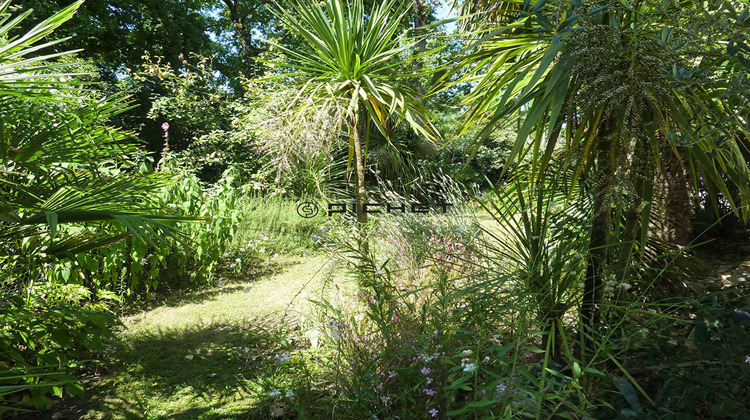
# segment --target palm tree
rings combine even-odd
[[[287,64],[294,70],[286,75],[297,81],[298,95],[291,105],[295,107],[298,115],[303,115],[308,107],[332,107],[337,115],[339,127],[345,127],[349,141],[349,168],[353,168],[356,184],[357,219],[360,230],[360,242],[363,249],[367,249],[366,232],[367,214],[363,211],[367,198],[365,186],[366,151],[369,128],[373,125],[385,138],[389,138],[391,129],[403,119],[415,130],[429,139],[435,139],[439,136],[429,121],[427,110],[407,82],[417,74],[400,74],[396,71],[407,69],[406,64],[423,55],[410,55],[413,44],[399,37],[397,33],[399,26],[407,11],[407,6],[391,0],[379,4],[366,14],[362,1],[345,2],[341,0],[327,0],[323,2],[292,3],[291,10],[280,9],[275,12],[290,32],[303,40],[303,48],[294,50],[274,44],[292,60]]]
[[[472,106],[466,126],[485,120],[490,121],[478,139],[477,146],[493,129],[510,122],[512,116],[525,111],[508,164],[518,159],[529,146],[533,168],[526,176],[536,183],[544,183],[555,159],[560,167],[573,169],[572,190],[580,182],[591,198],[592,210],[587,268],[581,310],[584,339],[596,329],[603,300],[603,277],[617,268],[623,276],[636,251],[642,252],[652,212],[655,175],[665,166],[664,156],[680,156],[695,186],[706,184],[713,196],[717,192],[730,196],[724,176],[740,188],[741,203],[731,203],[734,210],[745,209],[750,195],[750,172],[740,150],[748,139],[744,112],[735,112],[723,95],[727,81],[736,73],[731,63],[737,62],[717,37],[719,24],[744,21],[728,3],[717,1],[699,4],[692,2],[669,3],[648,1],[605,3],[576,0],[552,3],[531,0],[512,10],[518,20],[480,29],[474,51],[457,66],[471,71],[460,81],[472,81],[477,85],[466,103]],[[624,229],[614,230],[613,214],[622,214]]]
[[[3,253],[0,257],[0,265],[14,256],[10,244],[26,241],[32,254],[44,248],[44,254],[56,258],[65,258],[133,236],[153,245],[163,239],[180,239],[180,233],[167,221],[184,220],[171,214],[171,209],[149,198],[152,192],[171,181],[168,174],[135,175],[131,159],[138,153],[138,147],[130,141],[130,136],[106,125],[107,118],[130,107],[126,98],[102,98],[77,80],[83,73],[74,71],[76,64],[56,62],[50,60],[72,55],[75,51],[44,54],[45,49],[61,41],[42,41],[55,29],[72,17],[83,1],[78,1],[45,20],[23,35],[9,38],[8,33],[30,14],[30,10],[14,18],[7,13],[11,0],[5,0],[0,5],[0,87],[0,220],[3,228],[0,237]],[[99,232],[89,228],[67,235],[58,234],[62,226],[69,225],[83,226],[94,221],[110,224]]]
[[[4,276],[1,286],[5,306],[0,328],[16,328],[16,322],[33,316],[34,312],[24,310],[31,299],[35,282],[46,281],[43,265],[66,259],[76,260],[82,253],[131,237],[136,237],[152,245],[163,244],[169,239],[181,240],[182,236],[171,222],[187,219],[173,215],[169,207],[152,199],[150,194],[173,180],[169,174],[138,174],[131,159],[140,151],[129,135],[106,125],[109,117],[130,107],[126,98],[103,98],[80,82],[80,62],[54,60],[71,56],[73,51],[45,53],[46,49],[61,42],[45,40],[54,30],[73,16],[83,1],[77,1],[18,37],[9,35],[32,11],[27,11],[14,18],[9,14],[10,0],[5,0],[0,3],[0,271]],[[23,362],[18,351],[0,355],[0,408],[18,408],[1,403],[7,395],[33,389],[58,389],[74,379],[59,372],[61,365],[38,365]],[[28,292],[6,295],[6,286]],[[18,349],[20,344],[6,341],[4,348]],[[20,329],[17,333],[29,336],[29,332]],[[68,312],[64,316],[76,319]],[[12,284],[21,280],[26,284]]]

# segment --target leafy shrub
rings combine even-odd
[[[748,308],[733,309],[719,305],[717,296],[713,296],[702,303],[685,304],[681,311],[690,310],[693,314],[678,321],[672,317],[660,316],[631,334],[628,354],[623,361],[624,368],[639,380],[631,385],[629,381],[618,384],[618,389],[624,396],[614,401],[610,411],[603,411],[603,415],[614,418],[677,419],[701,417],[710,418],[744,418],[750,414],[750,407],[745,394],[750,385],[750,357],[747,350],[750,346],[750,324],[747,319]],[[740,302],[726,302],[735,307]],[[633,386],[646,392],[637,392]]]
[[[78,369],[91,352],[102,349],[102,338],[113,336],[108,327],[114,322],[114,316],[101,309],[87,309],[80,306],[79,300],[88,298],[87,291],[63,286],[58,286],[40,294],[36,293],[27,300],[17,295],[8,295],[0,297],[0,373],[0,405],[7,404],[5,408],[48,408],[52,401],[48,395],[61,397],[64,390],[71,394],[83,396],[83,389],[68,372]],[[30,394],[19,394],[28,389]]]

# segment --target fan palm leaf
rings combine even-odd
[[[455,71],[468,69],[467,74],[455,83],[470,82],[476,86],[466,103],[470,108],[466,126],[488,122],[473,146],[478,147],[495,128],[511,123],[521,110],[524,114],[506,168],[521,158],[530,145],[531,168],[527,175],[535,182],[544,182],[556,152],[573,170],[572,192],[581,181],[592,198],[592,214],[589,265],[582,306],[583,325],[596,325],[598,316],[592,309],[601,302],[603,270],[615,258],[610,254],[613,207],[618,208],[630,219],[627,237],[622,237],[622,247],[631,246],[638,237],[644,243],[652,201],[647,199],[655,173],[663,166],[661,157],[670,154],[685,156],[696,187],[701,183],[729,197],[728,181],[740,187],[740,202],[731,206],[748,217],[750,171],[741,151],[747,147],[747,88],[734,96],[746,99],[729,103],[725,88],[742,70],[742,55],[727,54],[726,43],[739,41],[721,36],[718,27],[748,25],[748,14],[733,13],[732,3],[718,0],[700,3],[641,1],[635,7],[623,1],[603,5],[594,1],[573,0],[549,4],[543,0],[524,2],[513,23],[492,24],[477,32],[469,53]],[[630,200],[615,202],[617,187],[631,189]],[[633,254],[625,247],[620,255],[629,258]],[[641,159],[646,165],[634,165]],[[651,173],[650,182],[643,181]]]
[[[23,35],[9,38],[9,31],[17,27],[32,11],[27,11],[14,18],[8,14],[10,0],[0,2],[0,142],[0,222],[4,227],[0,239],[5,245],[32,239],[48,249],[53,256],[66,257],[130,236],[134,236],[152,245],[181,237],[173,222],[189,219],[172,214],[172,209],[151,198],[154,192],[172,181],[168,174],[136,174],[131,161],[138,148],[129,134],[105,125],[108,118],[129,108],[132,104],[124,97],[105,99],[76,80],[75,64],[61,64],[50,59],[73,55],[75,50],[46,54],[47,49],[63,40],[48,41],[47,37],[58,27],[73,16],[82,1],[77,1],[35,26]],[[109,222],[110,232],[97,233],[87,232],[65,236],[56,235],[62,225],[87,225],[93,222]],[[10,252],[11,246],[5,246],[2,252]]]

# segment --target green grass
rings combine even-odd
[[[308,258],[277,258],[271,271],[254,280],[224,279],[224,286],[189,294],[174,294],[156,307],[125,317],[117,340],[108,350],[103,359],[103,373],[86,381],[88,402],[74,401],[64,414],[83,419],[196,419],[267,418],[267,407],[260,405],[257,396],[265,392],[265,378],[269,373],[269,364],[275,354],[294,351],[255,333],[262,330],[277,331],[282,326],[294,328],[298,311],[308,313],[308,299],[319,295],[329,259],[321,255]]]
[[[234,248],[247,247],[249,241],[266,248],[269,253],[282,252],[286,254],[299,255],[315,246],[315,241],[312,236],[320,233],[321,228],[328,218],[320,214],[312,218],[302,218],[297,212],[298,202],[290,199],[275,197],[246,197],[242,204],[242,212],[248,216],[243,219],[240,225],[238,234],[234,238]]]

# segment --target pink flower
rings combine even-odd
[[[427,367],[424,367],[421,371],[422,374],[424,375],[428,375],[431,371],[431,369]]]
[[[169,123],[165,122],[161,125],[162,130],[166,132],[167,131],[168,131],[170,127]]]
[[[433,417],[437,417],[437,416],[439,412],[438,410],[433,408],[429,412],[432,418]]]
[[[433,389],[429,388],[431,389],[423,389],[423,392],[424,394],[432,396],[435,395],[436,391],[437,390]]]
[[[745,358],[745,363],[750,363],[750,355],[746,355]]]

